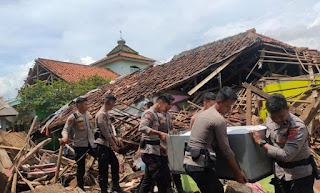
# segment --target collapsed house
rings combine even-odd
[[[143,175],[143,171],[139,171],[135,166],[135,153],[138,147],[141,134],[138,129],[143,104],[147,101],[153,100],[157,96],[163,93],[171,93],[175,98],[174,105],[170,112],[174,115],[174,126],[176,130],[189,129],[190,111],[195,108],[201,108],[202,96],[207,92],[217,92],[224,86],[229,86],[238,92],[238,99],[234,105],[231,112],[226,118],[228,125],[242,125],[261,124],[266,116],[264,101],[273,93],[283,93],[289,102],[291,110],[310,126],[312,150],[319,165],[320,158],[318,154],[320,146],[317,133],[320,127],[318,113],[320,106],[319,88],[320,72],[320,52],[302,47],[295,47],[257,33],[254,28],[245,32],[183,52],[176,56],[169,62],[161,65],[151,66],[123,77],[112,84],[107,84],[86,94],[88,100],[89,112],[94,116],[101,107],[104,97],[111,93],[117,97],[117,104],[112,113],[114,133],[121,137],[127,147],[120,159],[122,163],[123,171],[130,170],[122,175],[122,186],[128,190],[134,189],[138,184],[138,178]],[[46,122],[43,128],[48,133],[60,133],[68,116],[75,111],[75,103],[72,101],[60,110]],[[63,169],[58,175],[62,185],[73,184],[67,181],[74,178],[75,164],[69,158],[64,158]],[[92,158],[87,157],[87,166],[89,171],[88,184],[92,185],[96,184],[96,172]],[[52,178],[47,176],[45,180],[37,180],[37,184],[48,184],[53,183]],[[38,155],[40,161],[52,156],[56,156],[54,151],[46,156]],[[30,144],[31,148],[36,148]]]
[[[252,91],[257,90],[251,87],[256,85],[261,91],[270,79],[275,80],[281,76],[290,77],[300,77],[299,79],[307,81],[313,81],[317,78],[316,73],[320,72],[318,65],[320,64],[320,52],[306,48],[295,47],[257,33],[254,28],[245,32],[192,49],[181,53],[173,58],[170,62],[156,66],[150,66],[144,70],[138,71],[126,76],[112,84],[107,84],[94,91],[85,95],[88,99],[89,111],[93,116],[97,112],[102,105],[103,97],[110,93],[114,94],[117,98],[117,102],[116,109],[132,115],[138,116],[142,105],[147,100],[151,100],[156,96],[162,93],[170,93],[176,97],[173,109],[176,113],[182,110],[190,110],[190,106],[194,104],[201,104],[203,94],[207,92],[217,92],[222,86],[229,86],[239,91],[239,100],[234,107],[241,107],[241,110],[247,110],[244,103],[246,94],[244,88],[251,88]],[[75,103],[70,103],[58,116],[47,125],[50,130],[58,128],[64,125],[66,119],[75,109]],[[265,96],[255,92],[253,98],[257,101],[263,101]],[[258,117],[260,112],[254,112]],[[260,104],[253,104],[257,106],[263,106]],[[301,88],[308,88],[308,84],[307,86]],[[288,81],[288,79],[282,81]]]

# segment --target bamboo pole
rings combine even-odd
[[[60,167],[61,163],[61,159],[64,146],[65,145],[61,144],[59,149],[59,153],[57,161],[57,165],[55,174],[54,183],[57,183],[59,175]]]
[[[16,189],[17,179],[17,172],[15,172],[13,176],[13,178],[11,188],[11,193],[16,193]]]

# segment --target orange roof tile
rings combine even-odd
[[[155,61],[156,60],[139,55],[123,52],[118,52],[118,53],[108,56],[97,61],[90,65],[97,65],[102,62],[111,60],[114,61],[114,60],[123,58],[126,59],[126,58],[129,59],[136,59],[145,61],[147,63],[154,63]]]
[[[48,59],[38,58],[37,61],[44,67],[48,70],[53,73],[57,76],[66,81],[75,82],[79,81],[83,77],[88,77],[92,76],[97,75],[104,78],[111,78],[111,81],[120,76],[118,74],[114,72],[109,69],[102,68],[90,66],[78,64],[66,62],[57,61]]]

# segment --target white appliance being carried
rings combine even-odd
[[[266,151],[262,149],[259,145],[255,144],[248,130],[257,130],[260,134],[263,140],[265,136],[266,128],[267,127],[259,125],[254,126],[244,126],[228,127],[227,131],[229,142],[231,148],[235,154],[235,158],[240,168],[246,175],[250,183],[251,182],[255,182],[268,176],[272,174],[272,160],[267,155]],[[176,135],[171,135],[167,137],[167,147],[169,162],[169,166],[172,173],[177,173],[184,174],[186,173],[184,169],[183,164],[185,148],[187,145],[191,131],[185,131],[187,132],[180,133]],[[217,151],[217,155],[216,170],[217,174],[220,179],[228,179],[233,180],[234,176],[232,170],[228,165],[226,160],[220,156]]]

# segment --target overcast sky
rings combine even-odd
[[[127,44],[142,55],[161,61],[188,49],[254,28],[260,33],[296,46],[302,46],[320,50],[320,2],[312,0],[304,1],[280,0],[248,0],[244,1],[238,0],[183,0],[179,1],[169,0],[139,0],[135,1],[121,0],[58,0],[47,1],[39,0],[0,0],[0,95],[6,99],[15,97],[35,59],[40,57],[45,58],[87,64],[102,58],[118,44],[116,42],[119,38],[120,29]]]

